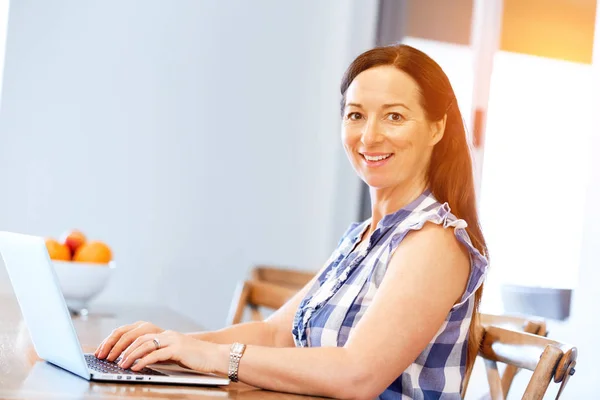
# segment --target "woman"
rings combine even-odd
[[[344,398],[381,398],[458,399],[466,369],[472,365],[478,349],[475,318],[487,265],[487,250],[477,217],[471,161],[462,119],[452,87],[441,68],[423,53],[404,44],[366,51],[351,64],[342,81],[342,141],[348,157],[357,173],[370,187],[372,217],[363,223],[351,225],[328,261],[312,281],[266,321],[241,324],[213,332],[190,334],[167,332],[149,323],[142,322],[116,329],[98,348],[96,356],[114,361],[121,354],[120,367],[138,370],[151,363],[172,360],[195,370],[226,375],[255,386],[272,390]]]

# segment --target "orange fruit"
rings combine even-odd
[[[71,251],[69,247],[51,238],[47,238],[45,241],[46,246],[49,255],[52,260],[71,261]]]
[[[104,264],[109,263],[112,259],[112,252],[109,246],[104,243],[100,241],[91,241],[85,243],[78,248],[73,258],[73,261],[79,262],[100,263]]]
[[[84,244],[87,240],[86,236],[80,231],[76,230],[71,230],[73,231],[65,232],[61,238],[61,242],[69,247],[72,253],[74,254],[80,246]]]

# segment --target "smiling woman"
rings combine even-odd
[[[151,323],[141,322],[116,329],[97,349],[95,356],[113,361],[121,355],[120,367],[138,370],[156,361],[171,360],[199,371],[221,374],[266,389],[341,398],[373,399],[380,398],[459,399],[465,372],[471,367],[478,348],[476,313],[488,264],[486,247],[476,213],[472,166],[461,116],[450,82],[437,63],[420,51],[404,44],[373,49],[359,56],[349,67],[342,81],[342,143],[357,174],[370,188],[372,215],[365,221],[351,225],[319,273],[287,303],[265,321],[240,324],[219,331],[187,334],[165,331]]]

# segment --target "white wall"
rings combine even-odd
[[[358,184],[339,144],[339,80],[350,59],[373,44],[377,2],[315,1],[293,2],[265,1],[119,1],[85,2],[63,0],[50,2],[14,0],[10,11],[0,126],[0,229],[56,236],[66,229],[77,228],[112,245],[118,268],[98,302],[163,302],[210,328],[222,326],[236,282],[244,278],[251,264],[265,262],[317,269],[325,261],[343,230],[357,216]],[[0,286],[7,290],[5,271],[0,272]]]

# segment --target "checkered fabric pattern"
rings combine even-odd
[[[467,337],[474,306],[474,293],[483,282],[489,262],[472,244],[466,230],[466,221],[454,217],[447,203],[442,204],[437,201],[431,192],[428,190],[407,206],[381,220],[366,246],[354,248],[371,222],[353,223],[343,236],[329,260],[326,268],[301,302],[294,319],[292,333],[297,347],[344,346],[350,335],[368,309],[383,279],[389,261],[396,248],[409,231],[421,229],[426,222],[431,222],[447,228],[453,228],[456,238],[470,251],[471,271],[466,289],[459,303],[455,304],[437,333],[422,353],[379,397],[379,399],[460,399],[460,392],[466,365]]]

